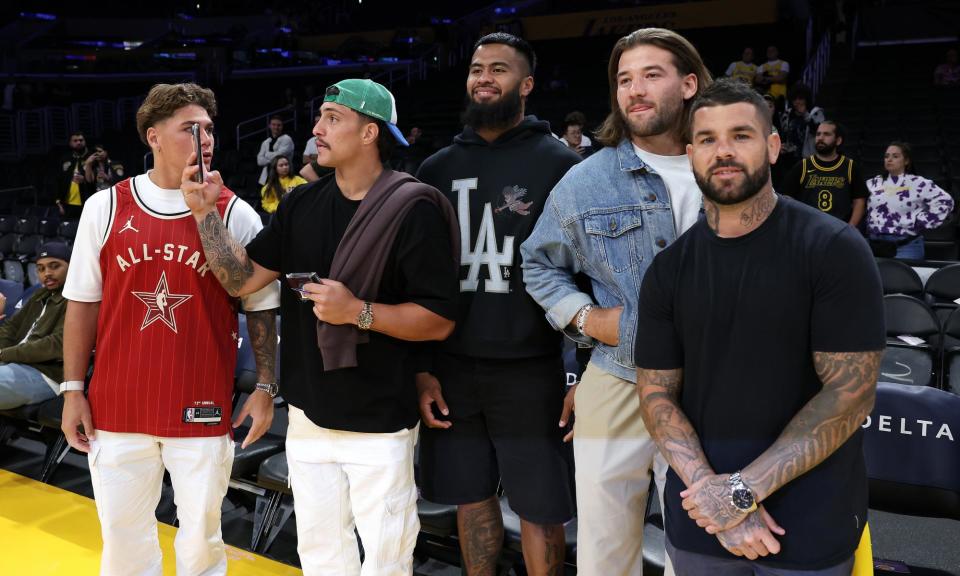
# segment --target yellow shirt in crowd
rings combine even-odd
[[[261,203],[264,211],[271,214],[275,212],[278,206],[280,199],[276,197],[273,191],[264,186],[261,190],[261,195],[262,199]],[[280,186],[283,190],[283,194],[288,193],[296,187],[308,182],[299,175],[279,177]]]

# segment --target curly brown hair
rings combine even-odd
[[[157,84],[152,87],[144,101],[139,108],[136,115],[137,128],[141,141],[148,146],[146,134],[148,128],[172,116],[181,108],[188,105],[194,104],[204,108],[210,117],[214,118],[217,113],[217,104],[213,91],[192,83],[183,83],[179,84]]]

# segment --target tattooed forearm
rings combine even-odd
[[[688,487],[713,472],[700,445],[699,439],[689,420],[680,408],[677,401],[682,381],[682,370],[648,370],[637,368],[637,386],[640,399],[641,412],[645,425],[667,461]]]
[[[238,243],[228,231],[219,215],[216,211],[212,211],[198,223],[198,229],[206,258],[211,270],[226,291],[233,296],[239,296],[242,286],[253,275],[254,267],[243,246]]]
[[[275,381],[276,351],[277,346],[276,309],[266,310],[246,313],[248,333],[251,340],[259,382],[271,383]]]
[[[496,565],[502,545],[504,532],[502,517],[497,499],[493,497],[480,503],[458,506],[458,532],[463,560],[468,576],[494,576],[496,572]]]
[[[839,353],[813,352],[814,366],[824,387],[793,418],[773,445],[742,471],[744,480],[761,501],[786,484],[810,470],[836,451],[857,429],[873,408],[882,351]]]

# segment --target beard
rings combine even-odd
[[[763,163],[755,172],[751,173],[741,164],[730,161],[723,161],[715,163],[705,175],[694,170],[695,179],[703,194],[711,201],[720,205],[731,205],[740,203],[750,199],[760,192],[770,179],[770,162],[765,158]],[[710,180],[710,172],[723,167],[732,167],[740,169],[744,176],[743,182],[738,186],[732,183],[722,186],[714,186]]]
[[[815,145],[815,149],[818,153],[829,156],[833,154],[837,149],[836,144],[829,144],[818,142]]]
[[[462,123],[474,129],[502,129],[511,126],[522,112],[523,105],[519,82],[513,90],[503,91],[499,99],[490,103],[481,103],[474,101],[468,93],[466,98],[465,109],[461,116]]]
[[[638,137],[649,137],[663,134],[678,126],[683,113],[684,103],[682,96],[678,93],[677,94],[665,97],[663,101],[657,104],[641,100],[646,104],[654,104],[655,116],[646,120],[632,119],[622,107],[619,111],[620,115],[631,134]],[[627,108],[638,102],[634,100],[629,103]]]

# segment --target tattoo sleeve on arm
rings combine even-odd
[[[814,367],[824,387],[791,420],[774,444],[743,471],[743,478],[761,501],[786,484],[812,469],[838,449],[853,434],[873,408],[882,351],[841,353],[813,352]]]
[[[692,424],[682,411],[677,401],[682,383],[682,369],[664,370],[649,370],[637,368],[637,386],[640,399],[641,414],[648,430],[668,462],[688,487],[702,478],[713,474],[713,470],[708,463]]]
[[[254,355],[258,378],[259,382],[271,383],[275,381],[276,352],[277,344],[276,313],[275,309],[253,312],[247,312],[247,327]]]
[[[253,263],[249,258],[244,247],[235,240],[226,228],[217,211],[212,211],[198,223],[198,229],[208,264],[218,280],[226,291],[233,296],[238,296],[243,285],[253,274],[254,270]]]

